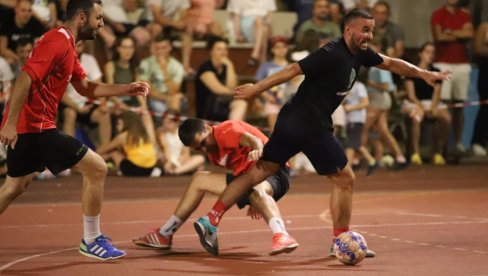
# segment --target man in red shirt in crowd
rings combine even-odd
[[[231,120],[223,122],[215,126],[211,126],[198,119],[191,118],[186,120],[179,128],[179,136],[184,145],[208,154],[208,157],[212,164],[231,170],[233,173],[226,174],[206,171],[201,171],[196,173],[172,216],[162,227],[132,241],[136,244],[142,246],[169,249],[172,244],[172,236],[197,208],[206,192],[216,195],[220,195],[232,180],[244,173],[260,158],[263,146],[268,140],[264,134],[254,127],[244,122]],[[262,215],[270,227],[273,233],[272,250],[269,254],[274,255],[295,250],[299,245],[294,238],[287,233],[276,202],[289,190],[289,170],[287,166],[281,166],[277,172],[255,187],[247,194],[238,199],[237,204],[240,209],[250,204],[248,215],[255,219],[259,219]],[[216,246],[210,246],[206,249],[214,255],[218,255],[218,243],[215,239]]]
[[[469,40],[473,38],[473,26],[471,22],[469,14],[457,6],[458,0],[447,0],[446,5],[434,11],[432,15],[431,22],[436,51],[435,66],[442,71],[450,71],[452,74],[452,79],[443,81],[441,89],[441,99],[446,102],[455,103],[465,102],[470,82],[470,75],[471,67],[468,59],[467,44]],[[455,137],[456,149],[460,154],[465,151],[462,141],[462,136],[464,125],[464,112],[463,108],[455,108],[453,111],[453,126]]]
[[[43,171],[46,166],[54,175],[70,167],[83,175],[82,201],[84,224],[84,234],[80,246],[80,254],[102,260],[114,259],[124,256],[125,252],[117,249],[108,242],[106,237],[100,233],[99,217],[107,168],[103,158],[73,138],[56,129],[56,121],[58,105],[70,81],[80,94],[90,98],[123,95],[147,95],[149,86],[144,83],[133,83],[126,85],[108,85],[89,81],[79,62],[75,48],[76,41],[94,39],[98,30],[104,25],[101,0],[70,0],[67,5],[67,20],[65,25],[48,31],[37,42],[30,58],[23,67],[10,101],[5,112],[0,133],[0,141],[8,146],[7,161],[8,169],[6,181],[0,189],[0,215],[12,201],[24,191],[36,172]]]

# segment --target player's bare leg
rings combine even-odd
[[[292,237],[287,232],[277,204],[273,197],[273,189],[268,181],[265,181],[254,187],[254,191],[249,195],[250,202],[253,208],[260,212],[267,223],[273,232],[272,251],[268,254],[275,255],[283,253],[289,253],[295,250],[300,244]]]
[[[35,174],[34,173],[26,176],[20,177],[14,177],[7,176],[5,182],[0,188],[0,214],[2,214],[6,208],[10,205],[10,203],[23,193],[33,178]]]

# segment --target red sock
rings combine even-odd
[[[212,225],[217,227],[222,217],[227,210],[229,208],[219,199],[212,208],[207,215],[209,218],[210,222]]]
[[[349,227],[343,228],[335,228],[334,226],[333,231],[334,238],[338,237],[340,234],[345,232],[349,231]]]

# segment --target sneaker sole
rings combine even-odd
[[[152,244],[141,242],[137,242],[133,240],[132,242],[136,245],[142,247],[148,248],[165,249],[171,249],[171,246],[167,245],[160,245]]]
[[[199,236],[199,239],[201,244],[207,252],[214,256],[218,256],[219,252],[218,253],[218,248],[213,247],[206,242],[204,232],[204,227],[199,223],[198,222],[194,222],[194,227],[196,231]]]
[[[91,254],[84,251],[80,249],[79,252],[81,255],[92,258],[99,260],[105,261],[108,260],[112,260],[117,259],[123,257],[127,255],[126,253],[122,255],[116,257],[102,258]]]
[[[270,256],[275,256],[284,253],[290,253],[294,251],[294,250],[298,248],[299,244],[297,243],[285,247],[279,248],[281,249],[274,250],[269,253]]]

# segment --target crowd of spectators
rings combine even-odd
[[[333,118],[337,136],[341,137],[351,162],[359,165],[363,158],[369,175],[382,166],[386,166],[385,153],[391,154],[396,168],[404,168],[409,163],[417,166],[428,161],[436,165],[445,165],[451,156],[458,158],[469,153],[479,156],[486,156],[488,137],[488,105],[483,101],[477,114],[469,151],[462,143],[464,128],[464,108],[471,80],[472,64],[480,70],[477,82],[479,100],[488,101],[488,4],[482,0],[461,1],[448,0],[431,14],[432,40],[406,50],[404,29],[391,19],[392,4],[384,0],[103,0],[105,26],[101,29],[95,45],[79,41],[76,46],[80,61],[90,80],[124,84],[139,80],[151,84],[148,99],[137,97],[117,97],[96,101],[82,97],[70,85],[60,106],[59,128],[96,148],[105,159],[124,175],[185,174],[202,168],[206,159],[186,149],[177,138],[177,128],[182,117],[191,116],[217,122],[230,119],[258,122],[268,134],[272,132],[277,115],[282,105],[293,96],[302,79],[298,78],[269,90],[259,98],[249,101],[233,99],[233,89],[246,78],[258,81],[300,59],[341,35],[341,19],[347,11],[357,7],[370,10],[375,20],[374,40],[369,44],[375,50],[392,57],[405,59],[424,69],[450,71],[453,77],[433,88],[419,79],[405,79],[374,67],[359,74],[357,83]],[[63,24],[67,0],[0,0],[0,106],[3,110],[15,85],[15,80],[36,42],[46,30]],[[273,16],[276,12],[296,12],[296,23],[286,36],[272,34]],[[248,45],[246,64],[254,76],[242,76],[237,73],[232,51],[238,45]],[[197,40],[205,42],[206,59],[200,64],[192,63]],[[298,155],[295,167],[307,171],[314,171],[302,158]],[[220,24],[216,17],[217,10],[226,11],[225,24]],[[427,150],[423,142],[433,133],[434,141]],[[144,144],[136,145],[132,142],[142,137]],[[400,133],[394,130],[396,125],[402,125]],[[2,148],[0,159],[6,158]],[[103,52],[104,59],[96,58]],[[191,97],[195,104],[188,104]]]

